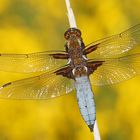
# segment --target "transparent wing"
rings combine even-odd
[[[133,77],[138,74],[140,74],[140,54],[132,54],[134,55],[125,56],[127,57],[122,57],[114,59],[106,59],[105,62],[94,71],[92,75],[91,73],[90,79],[92,83],[93,84],[99,86],[108,85],[118,83],[122,81],[127,80]]]
[[[135,46],[140,45],[140,24],[137,25],[119,34],[108,37],[92,43],[88,45],[85,49],[85,51],[95,50],[90,54],[94,57],[92,58],[111,58],[116,56],[120,56],[120,55],[125,53],[134,48]]]
[[[53,54],[58,55],[56,54],[66,55],[66,53],[62,51],[55,51],[51,52],[48,51],[44,52],[28,54],[0,54],[0,71],[6,71],[13,72],[26,73],[35,72],[50,71],[53,69],[60,67],[66,64],[67,63],[67,59],[55,59]]]
[[[12,82],[10,82],[0,87],[0,98],[19,99],[47,99],[57,97],[69,93],[74,89],[73,80],[67,78],[60,75],[56,75],[55,73],[48,74],[50,73],[46,73],[39,76],[34,77],[21,80]]]

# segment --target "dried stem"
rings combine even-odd
[[[70,5],[70,1],[69,0],[65,0],[67,9],[67,13],[69,21],[70,27],[73,28],[77,28],[75,17],[72,9]]]
[[[65,0],[67,9],[67,16],[68,14],[69,23],[71,28],[77,28],[75,17],[73,11],[71,7],[70,2],[69,0]],[[94,130],[93,137],[94,135],[94,140],[101,140],[99,131],[97,121],[95,121]]]
[[[101,140],[99,131],[98,127],[97,120],[95,121],[94,130],[94,134],[93,132],[94,138],[96,140]]]

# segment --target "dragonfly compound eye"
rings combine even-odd
[[[75,29],[75,31],[74,31],[76,36],[80,38],[81,36],[81,31],[79,29]]]
[[[81,31],[79,29],[75,28],[70,28],[65,32],[64,36],[66,40],[70,40],[68,39],[72,36],[75,36],[79,38],[81,37]]]
[[[70,29],[69,29],[65,32],[64,36],[67,41],[70,37]]]

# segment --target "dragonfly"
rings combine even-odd
[[[64,46],[65,50],[63,51],[49,51],[27,54],[0,54],[0,71],[14,72],[23,73],[35,73],[42,72],[36,76],[28,78],[7,83],[1,86],[0,87],[0,98],[9,99],[50,99],[71,93],[74,90],[76,90],[76,95],[79,108],[82,117],[85,122],[91,131],[93,131],[96,118],[96,111],[93,91],[92,89],[92,85],[99,86],[110,85],[118,83],[122,81],[127,80],[139,74],[140,72],[140,53],[129,53],[140,45],[140,24],[138,24],[133,27],[119,34],[104,38],[89,44],[90,45],[85,45],[82,39],[80,30],[76,28],[69,28],[64,34],[66,41]]]

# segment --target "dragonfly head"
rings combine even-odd
[[[81,38],[81,31],[79,29],[75,28],[70,28],[65,32],[64,36],[66,40],[79,39]]]
[[[76,48],[83,47],[82,44],[81,31],[79,29],[75,28],[70,28],[65,32],[64,36],[67,41],[67,45],[68,49],[70,47],[74,48],[72,47],[78,47]]]

